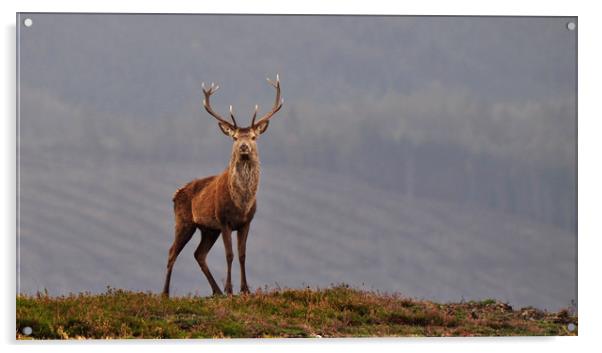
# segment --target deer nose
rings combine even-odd
[[[245,153],[249,152],[249,146],[247,144],[243,143],[242,145],[241,143],[240,150],[241,152]]]

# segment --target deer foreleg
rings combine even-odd
[[[232,248],[231,227],[227,226],[222,229],[222,234],[226,256],[227,264],[227,275],[226,284],[224,290],[227,294],[232,294],[231,273],[232,262],[234,256]]]
[[[246,242],[250,226],[250,223],[248,223],[237,232],[237,238],[238,252],[240,267],[241,282],[240,289],[241,293],[249,293],[249,289],[246,278],[245,264],[246,256]]]

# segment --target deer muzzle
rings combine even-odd
[[[240,155],[241,154],[246,155],[250,153],[250,148],[248,144],[244,143],[242,143],[239,148]]]

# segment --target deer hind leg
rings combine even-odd
[[[219,236],[220,231],[215,230],[201,229],[202,237],[201,242],[199,245],[194,254],[197,261],[200,266],[202,271],[206,277],[212,289],[213,295],[222,295],[222,292],[216,282],[212,275],[206,262],[207,255]]]
[[[175,238],[173,243],[169,251],[167,267],[167,272],[164,285],[163,292],[163,296],[169,296],[170,284],[172,270],[176,260],[181,251],[184,247],[189,241],[193,235],[196,229],[195,225],[190,223],[176,222],[175,233]]]

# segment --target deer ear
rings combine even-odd
[[[223,133],[228,136],[231,137],[234,135],[234,130],[228,125],[220,122],[218,124]]]
[[[257,135],[259,135],[263,133],[267,130],[269,123],[269,121],[265,121],[265,122],[259,124],[254,128]]]

